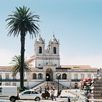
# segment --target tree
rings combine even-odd
[[[21,60],[20,75],[20,86],[22,90],[24,87],[24,60],[25,44],[25,38],[28,33],[29,33],[32,38],[33,38],[35,34],[35,38],[36,36],[39,31],[39,27],[38,23],[39,21],[39,17],[38,15],[34,15],[30,12],[30,8],[28,8],[24,6],[23,7],[19,7],[17,8],[16,6],[16,11],[12,13],[14,14],[10,15],[7,16],[9,16],[6,20],[8,23],[9,31],[8,35],[10,35],[11,37],[12,33],[14,37],[17,36],[17,38],[20,34],[21,48],[21,53],[20,51],[21,55]]]
[[[20,72],[21,64],[21,56],[14,56],[12,60],[12,73],[13,71],[12,75],[13,77],[16,76],[17,73]],[[24,63],[24,72],[28,72],[31,71],[30,66],[29,68],[29,63],[25,62]]]

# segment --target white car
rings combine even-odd
[[[23,99],[28,100],[26,99],[32,100],[32,99],[36,101],[40,101],[42,97],[41,98],[41,94],[33,90],[26,90],[20,93],[19,94],[18,98],[13,96],[12,96],[10,100],[13,102],[16,102],[14,101],[18,99],[25,100]]]

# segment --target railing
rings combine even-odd
[[[41,82],[30,88],[34,88],[45,82],[45,80]]]
[[[63,87],[63,89],[67,89],[67,87],[60,83],[59,82],[59,87],[62,89]],[[53,81],[58,87],[57,83],[58,85],[58,82],[57,81]]]

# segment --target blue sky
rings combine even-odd
[[[7,22],[5,22],[5,20],[12,11],[15,11],[15,7],[21,6],[25,5],[25,6],[29,7],[32,12],[39,15],[40,17],[40,33],[47,43],[52,37],[54,33],[57,39],[59,39],[60,43],[61,64],[64,65],[89,65],[97,67],[102,67],[102,17],[102,0],[1,0],[0,3],[0,53],[0,57],[1,55],[0,61],[0,65],[10,65],[10,61],[11,61],[13,56],[18,55],[19,55],[20,51],[20,44],[19,37],[8,37],[7,35],[8,31],[7,26]],[[36,39],[30,39],[28,35],[26,38],[26,57],[32,56],[34,53],[34,40]]]

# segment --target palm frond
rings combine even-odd
[[[12,76],[16,76],[17,73],[20,72],[21,64],[21,56],[14,56],[12,60],[12,64],[11,62],[12,66]],[[24,62],[24,71],[26,72],[30,72],[31,70],[28,63]]]
[[[24,6],[22,7],[16,7],[16,11],[15,12],[14,11],[12,15],[8,15],[9,17],[5,20],[9,23],[7,25],[9,28],[9,34],[7,35],[11,36],[13,34],[15,38],[15,36],[19,36],[20,32],[21,34],[22,28],[23,30],[27,35],[27,32],[29,32],[30,36],[31,37],[33,38],[35,36],[36,38],[36,36],[39,32],[39,24],[38,23],[40,18],[39,15],[34,15],[30,12],[30,8],[28,8]]]

